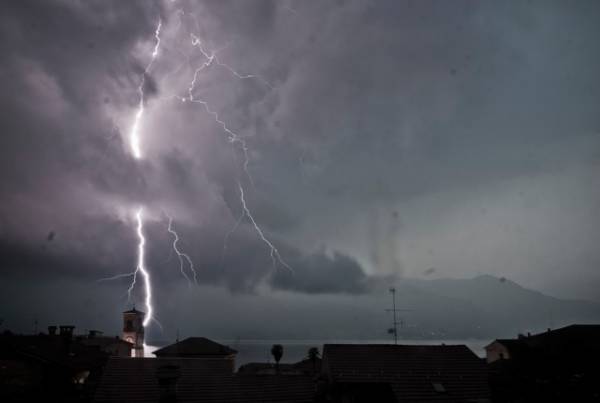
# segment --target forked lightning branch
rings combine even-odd
[[[218,59],[216,52],[207,50],[195,33],[189,32],[190,46],[199,51],[204,60],[191,77],[186,96],[172,95],[171,98],[179,99],[182,103],[188,102],[201,105],[201,111],[211,117],[228,137],[228,141],[232,147],[238,147],[244,157],[242,168],[249,181],[253,183],[248,169],[249,159],[247,142],[228,126],[210,106],[208,100],[200,98],[197,94],[197,83],[199,75],[208,67],[215,65],[224,69],[237,79],[256,79],[269,88],[273,88],[268,82],[259,76],[252,74],[242,74]],[[150,273],[146,264],[146,240],[144,232],[144,218],[146,212],[144,206],[139,206],[135,212],[136,234],[138,239],[137,256],[137,264],[135,270],[130,273],[121,274],[102,280],[111,280],[126,277],[132,278],[128,291],[129,299],[140,282],[143,291],[146,314],[142,325],[146,327],[153,321],[157,322],[154,314],[155,310],[153,304],[153,290]],[[137,160],[143,159],[144,155],[142,125],[147,103],[145,89],[147,77],[151,74],[154,63],[161,55],[161,35],[163,31],[163,22],[160,18],[154,32],[154,44],[150,59],[143,72],[137,89],[139,98],[137,109],[134,114],[129,134],[130,153]],[[285,262],[274,244],[266,235],[254,218],[245,198],[245,193],[242,181],[238,179],[238,188],[242,215],[234,227],[227,235],[234,231],[242,220],[246,219],[254,230],[261,241],[267,246],[274,270],[278,265],[292,271],[291,266]],[[173,227],[173,217],[167,215],[169,222],[167,230],[173,237],[172,248],[179,260],[181,275],[191,284],[197,284],[197,273],[192,260],[188,254],[181,250],[179,245],[180,237]],[[185,13],[181,9],[176,13],[181,17],[177,28],[182,27],[181,18]]]

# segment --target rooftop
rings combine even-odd
[[[178,377],[176,391],[178,402],[237,402],[241,403],[262,402],[280,402],[297,403],[312,402],[314,395],[314,384],[311,378],[306,376],[256,375],[236,376],[231,371],[231,366],[223,359],[173,358],[111,358],[107,364],[94,399],[95,402],[142,402],[159,401],[160,391],[158,376],[161,368],[177,368]]]
[[[145,315],[145,312],[137,310],[134,306],[132,309],[122,312],[125,313],[140,314]]]
[[[585,345],[587,347],[596,345],[600,337],[600,325],[588,325],[574,324],[557,329],[544,332],[527,336],[521,335],[517,338],[513,339],[497,339],[494,341],[504,345],[509,348],[523,345],[527,345],[531,347],[546,346],[578,345],[580,346]]]
[[[213,341],[203,337],[190,337],[183,340],[155,351],[152,353],[159,357],[186,357],[209,356],[213,356],[217,357],[228,356],[233,354],[237,354],[237,351]]]
[[[466,401],[472,399],[489,399],[490,393],[487,381],[486,370],[483,361],[464,345],[366,345],[325,344],[323,352],[323,370],[334,384],[389,384],[398,401]]]
[[[76,340],[83,345],[104,347],[115,344],[121,344],[125,345],[129,347],[133,347],[133,344],[116,336],[115,337],[105,336],[97,336],[93,337],[77,337]]]
[[[572,356],[578,359],[589,359],[600,356],[600,346],[597,341],[600,340],[600,325],[572,325],[532,335],[523,336],[513,339],[498,339],[489,344],[486,348],[490,347],[493,343],[499,343],[506,347],[510,353],[512,358],[528,358],[537,357],[538,360],[540,355],[553,358]]]
[[[218,397],[219,390],[230,382],[231,374],[230,367],[222,360],[187,359],[183,358],[113,358],[108,360],[99,384],[94,401],[99,402],[159,402],[160,391],[157,375],[158,368],[173,366],[180,368],[180,376],[177,383],[178,399],[182,401],[190,401],[202,395],[203,401],[210,402],[222,401]]]
[[[41,334],[39,335],[4,335],[0,336],[0,354],[4,357],[25,357],[48,365],[74,369],[98,367],[102,365],[107,355],[99,349],[79,343],[79,340],[58,335],[51,336],[49,335]]]

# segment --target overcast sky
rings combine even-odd
[[[338,305],[405,278],[468,278],[488,273],[555,296],[600,301],[600,79],[600,4],[595,1],[195,1],[55,1],[6,1],[0,14],[0,109],[0,287],[4,298],[1,315],[16,329],[25,329],[35,318],[44,323],[62,319],[106,328],[118,324],[120,309],[129,307],[126,294],[130,277],[104,283],[97,280],[135,270],[137,247],[135,212],[143,206],[148,269],[152,277],[157,318],[190,317],[198,303],[239,305],[238,317],[246,307],[286,303],[318,309],[320,301]],[[133,157],[129,137],[140,99],[138,88],[156,45],[155,29],[161,20],[159,51],[144,79],[144,111],[139,124],[141,160]],[[170,216],[180,237],[178,247],[193,260],[200,286],[188,287],[172,247],[173,237],[167,230]],[[241,207],[240,184],[254,220],[293,272],[271,259],[269,247]],[[230,142],[232,136],[201,103],[189,102],[191,84],[193,99],[205,102],[239,141]],[[135,288],[132,299],[142,306],[143,289]],[[196,70],[208,61],[207,52],[218,56],[194,77]],[[68,318],[63,311],[68,306],[78,307]],[[256,311],[256,321],[274,313]]]

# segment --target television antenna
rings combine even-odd
[[[394,334],[394,344],[397,344],[398,334],[398,324],[402,327],[404,323],[402,319],[397,316],[397,312],[409,312],[413,310],[409,309],[396,309],[395,295],[396,291],[395,287],[390,287],[389,291],[392,295],[392,309],[386,309],[385,312],[392,312],[393,316],[393,327],[388,329],[388,334]]]

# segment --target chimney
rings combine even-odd
[[[75,326],[67,325],[61,325],[59,326],[60,332],[60,336],[64,337],[66,339],[70,339],[72,338]]]
[[[101,336],[103,333],[102,331],[96,330],[89,330],[88,337],[89,338],[93,338]]]
[[[165,365],[157,368],[156,376],[159,386],[160,397],[159,400],[160,403],[177,403],[177,382],[181,375],[180,367],[175,365]]]
[[[56,334],[57,326],[48,326],[48,334],[51,336],[55,336]]]
[[[59,339],[66,354],[71,354],[71,347],[73,335],[73,331],[76,326],[66,325],[59,325],[59,333],[60,337]]]

